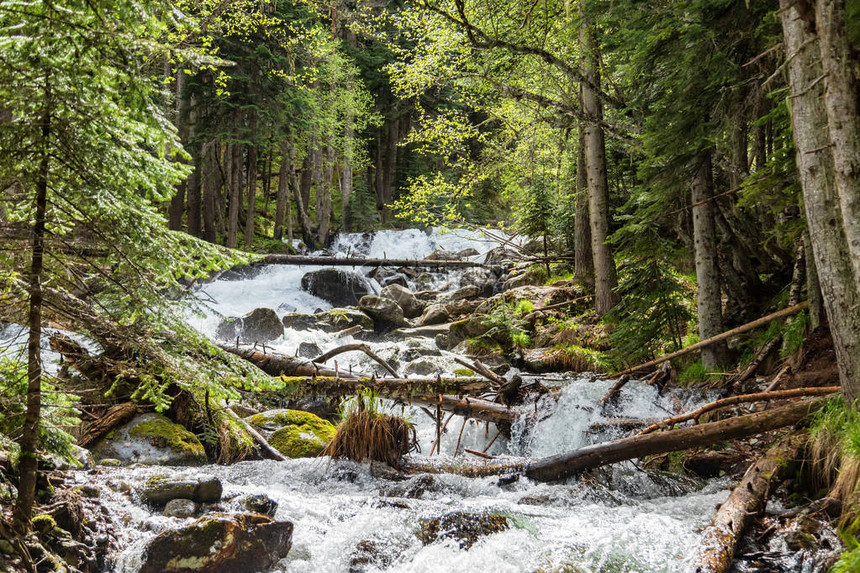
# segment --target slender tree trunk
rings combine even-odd
[[[281,144],[281,161],[278,179],[278,189],[277,196],[273,238],[277,240],[281,240],[283,236],[283,230],[285,215],[289,206],[289,173],[290,167],[289,145],[286,141]]]
[[[303,162],[300,177],[300,191],[301,205],[305,208],[306,214],[310,203],[310,194],[313,181],[313,158],[311,153],[308,153]]]
[[[256,114],[252,113],[251,120],[251,138],[252,142],[249,147],[248,158],[247,185],[247,197],[248,203],[246,220],[244,238],[245,247],[249,249],[253,242],[255,223],[254,221],[256,212],[256,196],[258,160],[258,150],[256,142],[257,136],[257,123]]]
[[[188,140],[187,101],[183,96],[186,75],[182,69],[178,69],[176,74],[175,93],[175,123],[178,129],[179,140],[183,144],[187,144]],[[185,198],[188,182],[187,178],[181,182],[177,187],[177,191],[170,203],[168,209],[168,225],[171,230],[181,230],[182,226],[182,218],[185,207]]]
[[[353,174],[352,165],[354,150],[354,134],[353,119],[350,115],[347,119],[347,123],[345,131],[345,151],[342,159],[341,190],[341,214],[342,226],[345,231],[351,230],[351,221],[350,202],[353,191]]]
[[[844,397],[851,404],[860,396],[860,311],[860,291],[846,233],[846,219],[852,212],[843,212],[843,203],[835,182],[834,156],[836,144],[843,135],[831,136],[828,114],[824,104],[824,86],[822,82],[821,49],[799,13],[794,0],[780,0],[780,13],[785,41],[791,95],[789,99],[797,164],[802,188],[814,262],[828,317],[839,368]],[[826,22],[819,22],[818,33],[825,37],[832,32],[820,29]],[[856,219],[847,222],[848,226],[859,224]],[[840,150],[840,161],[845,159]]]
[[[692,187],[693,217],[694,249],[698,292],[698,309],[699,336],[702,341],[722,333],[722,307],[714,214],[713,195],[713,175],[710,151],[704,151],[698,155]],[[702,349],[702,362],[706,370],[711,371],[722,366],[725,360],[726,346],[724,342]]]
[[[317,211],[318,233],[318,242],[322,245],[326,245],[329,237],[332,213],[332,184],[334,165],[334,149],[330,146],[326,144],[323,154],[324,164],[321,170],[322,173],[321,184],[317,190]]]
[[[603,118],[602,104],[599,97],[600,75],[599,69],[600,61],[597,43],[594,30],[583,21],[580,33],[581,45],[588,51],[583,71],[586,81],[582,85],[583,110],[589,120],[585,130],[587,176],[588,180],[591,236],[595,281],[595,306],[598,314],[605,314],[613,307],[617,299],[613,289],[617,286],[615,263],[607,241],[609,230],[609,190],[606,163],[604,133],[599,123]]]
[[[219,165],[220,143],[215,139],[203,145],[200,153],[202,161],[202,170],[201,177],[202,191],[203,239],[211,243],[216,243],[217,239],[216,224],[216,210],[218,190],[221,185],[221,178]]]
[[[187,222],[189,234],[198,237],[202,237],[201,210],[201,205],[202,199],[201,195],[203,155],[203,151],[199,144],[195,144],[190,151],[191,151],[194,169],[190,175],[188,180],[187,193]],[[190,103],[191,107],[189,125],[189,139],[193,138],[196,131],[197,121],[197,112],[193,97]]]
[[[263,184],[264,206],[262,214],[264,218],[268,217],[268,207],[270,202],[271,196],[272,162],[273,164],[273,152],[270,145],[264,162],[263,173]]]
[[[50,167],[49,158],[50,140],[52,136],[51,114],[52,110],[52,95],[50,79],[46,77],[44,91],[44,105],[41,130],[41,157],[36,181],[34,202],[35,212],[33,229],[31,263],[29,281],[27,397],[27,406],[20,440],[19,485],[16,516],[24,531],[29,527],[35,496],[38,455],[37,449],[41,411],[41,383],[42,379],[41,344],[42,280],[48,185]]]
[[[591,236],[589,210],[588,179],[586,161],[585,123],[581,121],[579,125],[577,160],[575,230],[575,278],[578,282],[588,285],[594,285],[594,266],[591,245]]]
[[[302,179],[302,185],[297,185],[295,181],[295,174],[291,172],[291,180],[296,199],[297,213],[304,243],[310,249],[314,249],[316,244],[314,235],[309,216],[308,216],[305,203],[303,202],[304,196],[303,190],[305,174],[308,173],[308,178],[310,181],[310,174],[303,166]],[[294,162],[293,158],[294,148],[292,142],[288,142],[289,146],[290,165]],[[306,157],[304,165],[308,166],[308,159]]]
[[[229,206],[227,237],[227,247],[231,248],[235,248],[237,244],[237,240],[239,221],[239,215],[241,203],[242,179],[241,175],[242,167],[242,144],[235,142],[230,145],[229,155],[230,159]]]

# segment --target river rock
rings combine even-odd
[[[110,432],[96,444],[92,451],[96,460],[115,459],[125,464],[138,463],[153,465],[201,465],[207,462],[205,450],[197,437],[182,426],[174,423],[161,414],[147,413],[136,417],[126,424]]]
[[[325,448],[334,436],[336,430],[332,423],[311,413],[297,410],[279,409],[261,413],[249,418],[247,422],[269,434],[268,439],[270,444],[285,456],[292,458],[314,457],[322,453]]]
[[[484,334],[490,330],[491,326],[485,323],[485,317],[481,316],[474,316],[469,318],[452,323],[448,333],[448,349],[452,348],[469,338],[474,338]]]
[[[150,478],[138,489],[141,500],[152,505],[159,506],[164,505],[174,499],[189,499],[197,503],[215,503],[220,501],[223,491],[223,487],[219,479],[213,476],[202,474],[204,475],[179,475],[175,476],[163,475],[157,475]]]
[[[188,518],[194,516],[197,510],[197,505],[193,500],[182,498],[177,498],[167,502],[162,513],[165,517]]]
[[[538,267],[532,266],[522,273],[511,277],[502,283],[502,290],[505,291],[524,286],[535,286],[542,285],[546,279],[546,275]]]
[[[216,337],[222,340],[233,340],[238,336],[243,342],[268,342],[281,337],[284,332],[284,325],[274,310],[267,308],[258,308],[243,316],[239,317],[227,317],[223,319],[216,329]]]
[[[457,254],[451,252],[441,248],[438,248],[429,255],[425,257],[425,260],[437,261],[450,260],[460,260]]]
[[[286,521],[279,522],[261,514],[240,514],[236,515],[214,514],[200,518],[192,525],[176,530],[162,531],[147,547],[139,573],[218,573],[265,570],[287,555],[291,547],[293,524]]]
[[[508,522],[505,516],[496,514],[480,513],[455,512],[439,517],[420,521],[421,529],[416,535],[426,546],[441,539],[452,539],[458,541],[460,549],[468,549],[477,541],[479,537],[500,532],[508,529]]]
[[[408,375],[429,376],[439,373],[442,371],[434,362],[425,358],[421,358],[408,363],[405,369],[405,373]]]
[[[394,274],[381,280],[379,284],[384,287],[392,285],[399,285],[403,287],[408,288],[408,280],[405,274],[401,273],[394,273]]]
[[[421,326],[425,326],[445,323],[449,321],[450,316],[444,304],[432,304],[427,306],[417,323]]]
[[[326,332],[338,332],[356,326],[360,326],[364,329],[368,330],[373,329],[374,324],[372,319],[366,314],[357,309],[343,308],[337,308],[314,315],[317,319],[316,327]]]
[[[368,295],[361,298],[359,302],[359,308],[373,319],[375,330],[382,332],[409,325],[404,316],[402,308],[393,300],[372,295]]]
[[[250,512],[266,515],[273,518],[277,510],[278,504],[276,501],[264,494],[251,494],[239,499],[238,502]]]
[[[315,342],[305,342],[299,343],[298,352],[298,356],[300,357],[312,359],[323,354],[320,348]]]
[[[424,306],[421,302],[419,302],[411,291],[407,288],[398,284],[390,284],[382,289],[380,296],[395,301],[402,309],[405,318],[413,318],[421,316]]]
[[[285,328],[296,330],[308,330],[317,327],[318,321],[318,317],[314,315],[299,313],[288,313],[282,318],[282,323]]]
[[[481,288],[475,285],[468,285],[461,287],[454,291],[442,295],[438,298],[438,302],[449,303],[464,300],[480,297],[481,295]]]
[[[504,266],[511,265],[521,257],[513,250],[503,247],[498,247],[491,250],[485,255],[484,264],[487,266]]]
[[[470,247],[457,252],[455,255],[460,259],[465,259],[469,257],[477,256],[480,254],[478,250]]]
[[[306,273],[301,280],[302,289],[328,302],[337,307],[344,307],[357,304],[362,297],[373,292],[372,288],[368,280],[357,272],[332,268],[326,268]]]

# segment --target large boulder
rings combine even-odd
[[[126,424],[110,432],[96,444],[92,451],[96,459],[114,459],[127,464],[138,463],[156,465],[189,466],[206,464],[207,458],[203,446],[197,437],[182,426],[171,421],[161,414],[148,413],[136,417]]]
[[[355,306],[363,296],[374,293],[370,283],[364,276],[356,272],[332,268],[326,268],[306,273],[301,280],[302,289],[328,302],[337,307]]]
[[[398,284],[390,284],[382,289],[380,296],[384,298],[388,298],[396,302],[402,309],[405,318],[414,318],[420,316],[425,306],[416,299],[415,295],[407,288]]]
[[[219,325],[216,331],[216,337],[223,340],[234,340],[237,336],[244,342],[268,342],[280,338],[284,333],[284,325],[274,310],[267,308],[258,308],[243,316],[239,317],[226,317]]]
[[[430,304],[426,308],[417,323],[421,326],[425,326],[445,323],[450,320],[450,316],[445,306],[441,304]]]
[[[491,250],[485,255],[484,264],[487,266],[501,266],[514,264],[522,256],[513,250],[502,247],[498,247]]]
[[[534,286],[541,285],[545,282],[546,278],[545,272],[540,269],[542,268],[535,266],[531,266],[523,272],[515,275],[503,282],[502,290],[505,291],[525,286]]]
[[[485,322],[485,316],[474,316],[469,318],[452,323],[448,335],[448,349],[452,348],[464,341],[470,338],[475,338],[488,332],[493,326]]]
[[[373,320],[366,314],[359,310],[346,308],[337,308],[314,315],[318,319],[317,328],[326,332],[336,332],[360,325],[363,329],[372,330],[374,325]]]
[[[259,514],[240,514],[236,515],[212,514],[199,519],[189,526],[176,530],[164,531],[154,538],[145,551],[139,573],[223,573],[235,571],[257,571],[266,570],[288,554],[291,547],[293,524],[285,521],[280,522]]]
[[[438,301],[448,303],[480,297],[482,293],[481,287],[474,285],[467,285],[462,287],[461,287],[454,291],[446,293],[438,297]]]
[[[247,420],[250,424],[263,431],[267,436],[270,444],[285,456],[292,458],[314,457],[321,454],[334,436],[336,430],[333,424],[309,412],[285,409],[276,409],[252,416]]]
[[[408,326],[408,322],[405,319],[402,308],[393,300],[371,295],[362,297],[359,303],[359,308],[373,319],[376,331],[383,332],[397,328]]]
[[[317,327],[318,321],[318,317],[315,315],[292,312],[285,315],[282,320],[283,326],[293,330],[308,330]]]

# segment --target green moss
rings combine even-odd
[[[272,446],[285,455],[292,458],[311,457],[319,455],[334,436],[336,429],[331,423],[311,413],[297,410],[278,410],[273,412],[260,414],[251,417],[249,421],[252,425],[260,427],[269,426],[281,426],[270,436],[269,441]]]
[[[452,372],[457,376],[470,377],[474,376],[474,372],[470,369],[466,368],[459,368],[461,369],[456,369]]]
[[[129,435],[138,438],[146,438],[153,446],[169,449],[176,453],[184,453],[191,457],[200,458],[205,458],[205,450],[196,436],[180,425],[173,423],[166,419],[152,419],[137,424],[129,430]]]
[[[46,533],[54,530],[57,526],[55,519],[51,516],[47,514],[41,514],[34,516],[31,523],[34,530],[42,533]]]

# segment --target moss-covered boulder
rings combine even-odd
[[[280,409],[269,411],[250,417],[247,422],[263,431],[272,446],[286,456],[291,458],[314,457],[320,455],[334,436],[335,428],[333,424],[311,413],[298,410]]]
[[[251,571],[266,570],[289,553],[293,528],[292,523],[275,521],[266,516],[258,514],[240,514],[236,515],[212,514],[199,519],[191,525],[180,529],[163,531],[153,539],[144,554],[140,573],[205,573]]]
[[[335,332],[356,326],[360,326],[364,329],[369,330],[373,329],[373,321],[369,316],[357,309],[349,309],[337,308],[317,314],[317,328],[326,332]]]
[[[113,430],[100,440],[93,449],[93,455],[97,460],[108,459],[115,459],[125,464],[134,463],[185,466],[205,464],[207,460],[203,446],[197,437],[182,426],[159,414],[150,413],[135,417],[125,425]]]
[[[386,332],[396,328],[409,326],[409,323],[405,320],[403,309],[393,300],[372,295],[368,295],[361,298],[359,302],[359,308],[373,319],[376,332]]]

